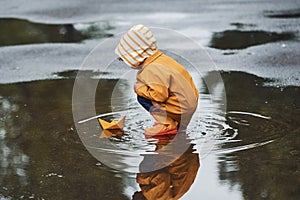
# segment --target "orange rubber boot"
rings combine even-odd
[[[177,134],[178,130],[176,125],[175,128],[167,124],[156,124],[156,125],[150,128],[145,129],[145,135],[152,136],[164,135]]]
[[[177,122],[171,118],[170,117],[152,113],[151,114],[154,118],[156,121],[153,127],[145,129],[145,135],[151,136],[158,135],[163,135],[176,134],[178,131],[177,127],[178,123],[179,122]]]

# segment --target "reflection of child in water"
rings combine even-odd
[[[178,199],[184,195],[189,189],[193,183],[195,179],[198,170],[200,166],[199,159],[199,155],[193,152],[193,144],[187,144],[186,150],[182,155],[178,155],[178,143],[166,145],[157,144],[157,149],[158,155],[145,155],[144,159],[140,165],[140,171],[151,171],[149,172],[137,173],[137,181],[142,191],[140,192],[136,192],[133,196],[133,200],[163,200]],[[186,135],[183,133],[179,133],[179,136],[176,136],[181,138],[178,142],[188,142],[185,138]],[[162,168],[154,171],[150,170],[159,166],[166,166]],[[172,160],[172,162],[168,162]]]
[[[153,127],[145,130],[145,134],[150,135],[176,134],[179,126],[183,127],[187,126],[197,106],[198,98],[198,92],[190,75],[185,68],[173,59],[157,49],[156,40],[150,30],[143,25],[136,25],[131,28],[121,39],[115,50],[116,54],[128,65],[133,68],[139,70],[137,74],[137,81],[135,84],[134,89],[137,95],[138,102],[153,116],[156,121]]]

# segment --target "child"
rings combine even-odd
[[[136,77],[137,81],[134,86],[135,93],[137,94],[137,100],[153,117],[156,121],[154,126],[145,130],[145,134],[150,136],[155,135],[175,134],[178,132],[178,128],[186,128],[192,116],[196,109],[198,101],[198,92],[190,75],[184,67],[170,57],[162,53],[157,47],[156,40],[150,30],[143,25],[136,25],[131,28],[121,39],[115,50],[115,52],[119,57],[122,60],[131,67],[139,70]]]

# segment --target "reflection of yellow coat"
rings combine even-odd
[[[138,84],[135,91],[138,95],[151,100],[155,104],[157,103],[164,107],[168,112],[176,114],[181,114],[186,113],[193,112],[197,106],[198,96],[198,92],[193,82],[192,78],[185,68],[176,61],[170,57],[157,50],[153,55],[147,58],[144,62],[140,71],[138,72],[137,77]]]
[[[144,196],[147,200],[176,200],[183,196],[187,192],[194,181],[199,167],[200,166],[198,154],[192,153],[192,145],[191,148],[168,166],[160,170],[154,171],[155,172],[139,173],[137,176],[137,181],[141,188],[142,192]]]

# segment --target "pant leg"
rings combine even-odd
[[[183,128],[183,129],[187,127],[191,119],[193,114],[195,111],[195,109],[191,109],[191,111],[187,113],[181,114],[169,113],[171,112],[166,111],[162,111],[159,107],[159,105],[155,106],[153,105],[152,101],[143,97],[139,96],[137,96],[137,99],[140,104],[155,118],[155,120],[161,123],[170,124],[174,124],[174,121],[178,122]]]
[[[167,115],[166,111],[165,111],[159,107],[159,105],[154,106],[151,100],[145,98],[140,96],[137,96],[137,99],[140,105],[146,109],[152,116],[156,121],[157,122],[163,124],[175,124],[176,122],[171,118]]]
[[[142,97],[138,95],[137,98],[137,100],[142,107],[145,108],[149,113],[150,111],[150,110],[153,106],[152,101],[143,97]]]

